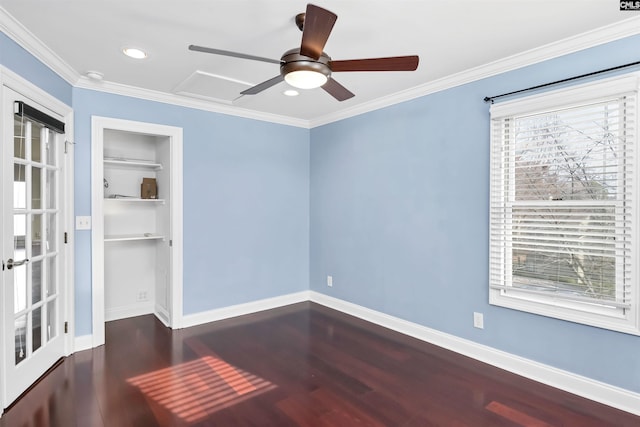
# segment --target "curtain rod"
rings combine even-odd
[[[558,84],[579,79],[612,71],[637,65],[640,65],[640,61],[630,63],[618,66],[597,71],[568,78],[534,86],[528,88],[510,92],[494,96],[484,98],[484,102],[489,102],[493,103],[495,99],[511,95],[529,91]]]

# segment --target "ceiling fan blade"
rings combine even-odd
[[[419,57],[415,55],[413,56],[407,56],[380,58],[361,59],[353,60],[346,60],[330,61],[329,65],[333,73],[334,72],[365,71],[412,71],[416,70],[419,62]]]
[[[281,61],[273,59],[267,58],[251,55],[235,52],[205,47],[194,45],[189,45],[188,50],[195,51],[207,53],[227,56],[239,58],[259,61],[278,64],[281,64]]]
[[[305,14],[300,54],[317,60],[321,55],[328,38],[337,19],[337,15],[327,10],[308,3]]]
[[[329,78],[327,82],[321,87],[332,96],[339,101],[344,101],[351,98],[355,96],[355,95],[339,83],[333,78]]]
[[[241,92],[242,95],[252,95],[257,94],[279,83],[284,80],[283,75],[279,75],[252,87]]]

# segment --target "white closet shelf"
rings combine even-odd
[[[158,203],[163,204],[165,203],[165,199],[145,199],[130,197],[105,197],[104,199],[105,201],[114,202],[124,202],[147,203]]]
[[[113,158],[109,158],[105,157],[104,162],[105,166],[115,166],[128,167],[145,168],[157,170],[161,170],[164,166],[162,164],[151,161],[136,159]]]
[[[162,240],[166,239],[164,235],[160,235],[148,233],[143,234],[138,234],[116,235],[104,235],[104,242],[130,241],[149,240]]]

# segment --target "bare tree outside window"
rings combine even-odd
[[[508,198],[511,209],[512,278],[514,287],[532,289],[544,292],[579,295],[591,299],[616,301],[617,240],[616,211],[618,205],[624,199],[622,181],[625,170],[619,133],[620,125],[620,106],[618,100],[581,107],[516,118],[511,122],[514,135],[510,141],[513,161],[509,173]]]

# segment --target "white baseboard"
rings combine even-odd
[[[88,334],[90,335],[77,336],[74,340],[74,346],[73,351],[72,353],[80,351],[87,350],[93,348],[93,338],[92,334]]]
[[[183,328],[204,324],[206,323],[258,312],[292,304],[310,300],[309,291],[303,291],[301,292],[250,302],[212,310],[183,316],[182,325]]]
[[[539,382],[571,393],[633,414],[640,415],[640,394],[559,369],[445,333],[348,302],[325,295],[314,291],[310,291],[310,300],[314,302],[427,342]]]
[[[167,327],[170,328],[172,327],[169,320],[170,316],[167,310],[159,305],[157,304],[156,303],[154,314],[157,319]]]
[[[105,315],[105,322],[149,314],[153,314],[154,310],[154,304],[151,302],[147,302],[145,303],[133,304],[128,306],[124,306],[106,309],[104,313]]]
[[[254,313],[310,300],[309,291],[301,291],[301,292],[245,303],[184,316],[182,323],[183,328],[194,326],[247,314]],[[165,326],[169,327],[169,325],[163,317],[168,315],[165,310],[155,305],[156,312],[153,311],[154,307],[151,304],[142,306],[138,305],[105,310],[105,321],[108,321],[148,314],[154,314]],[[74,343],[74,352],[93,348],[92,334],[79,337],[76,337]]]

